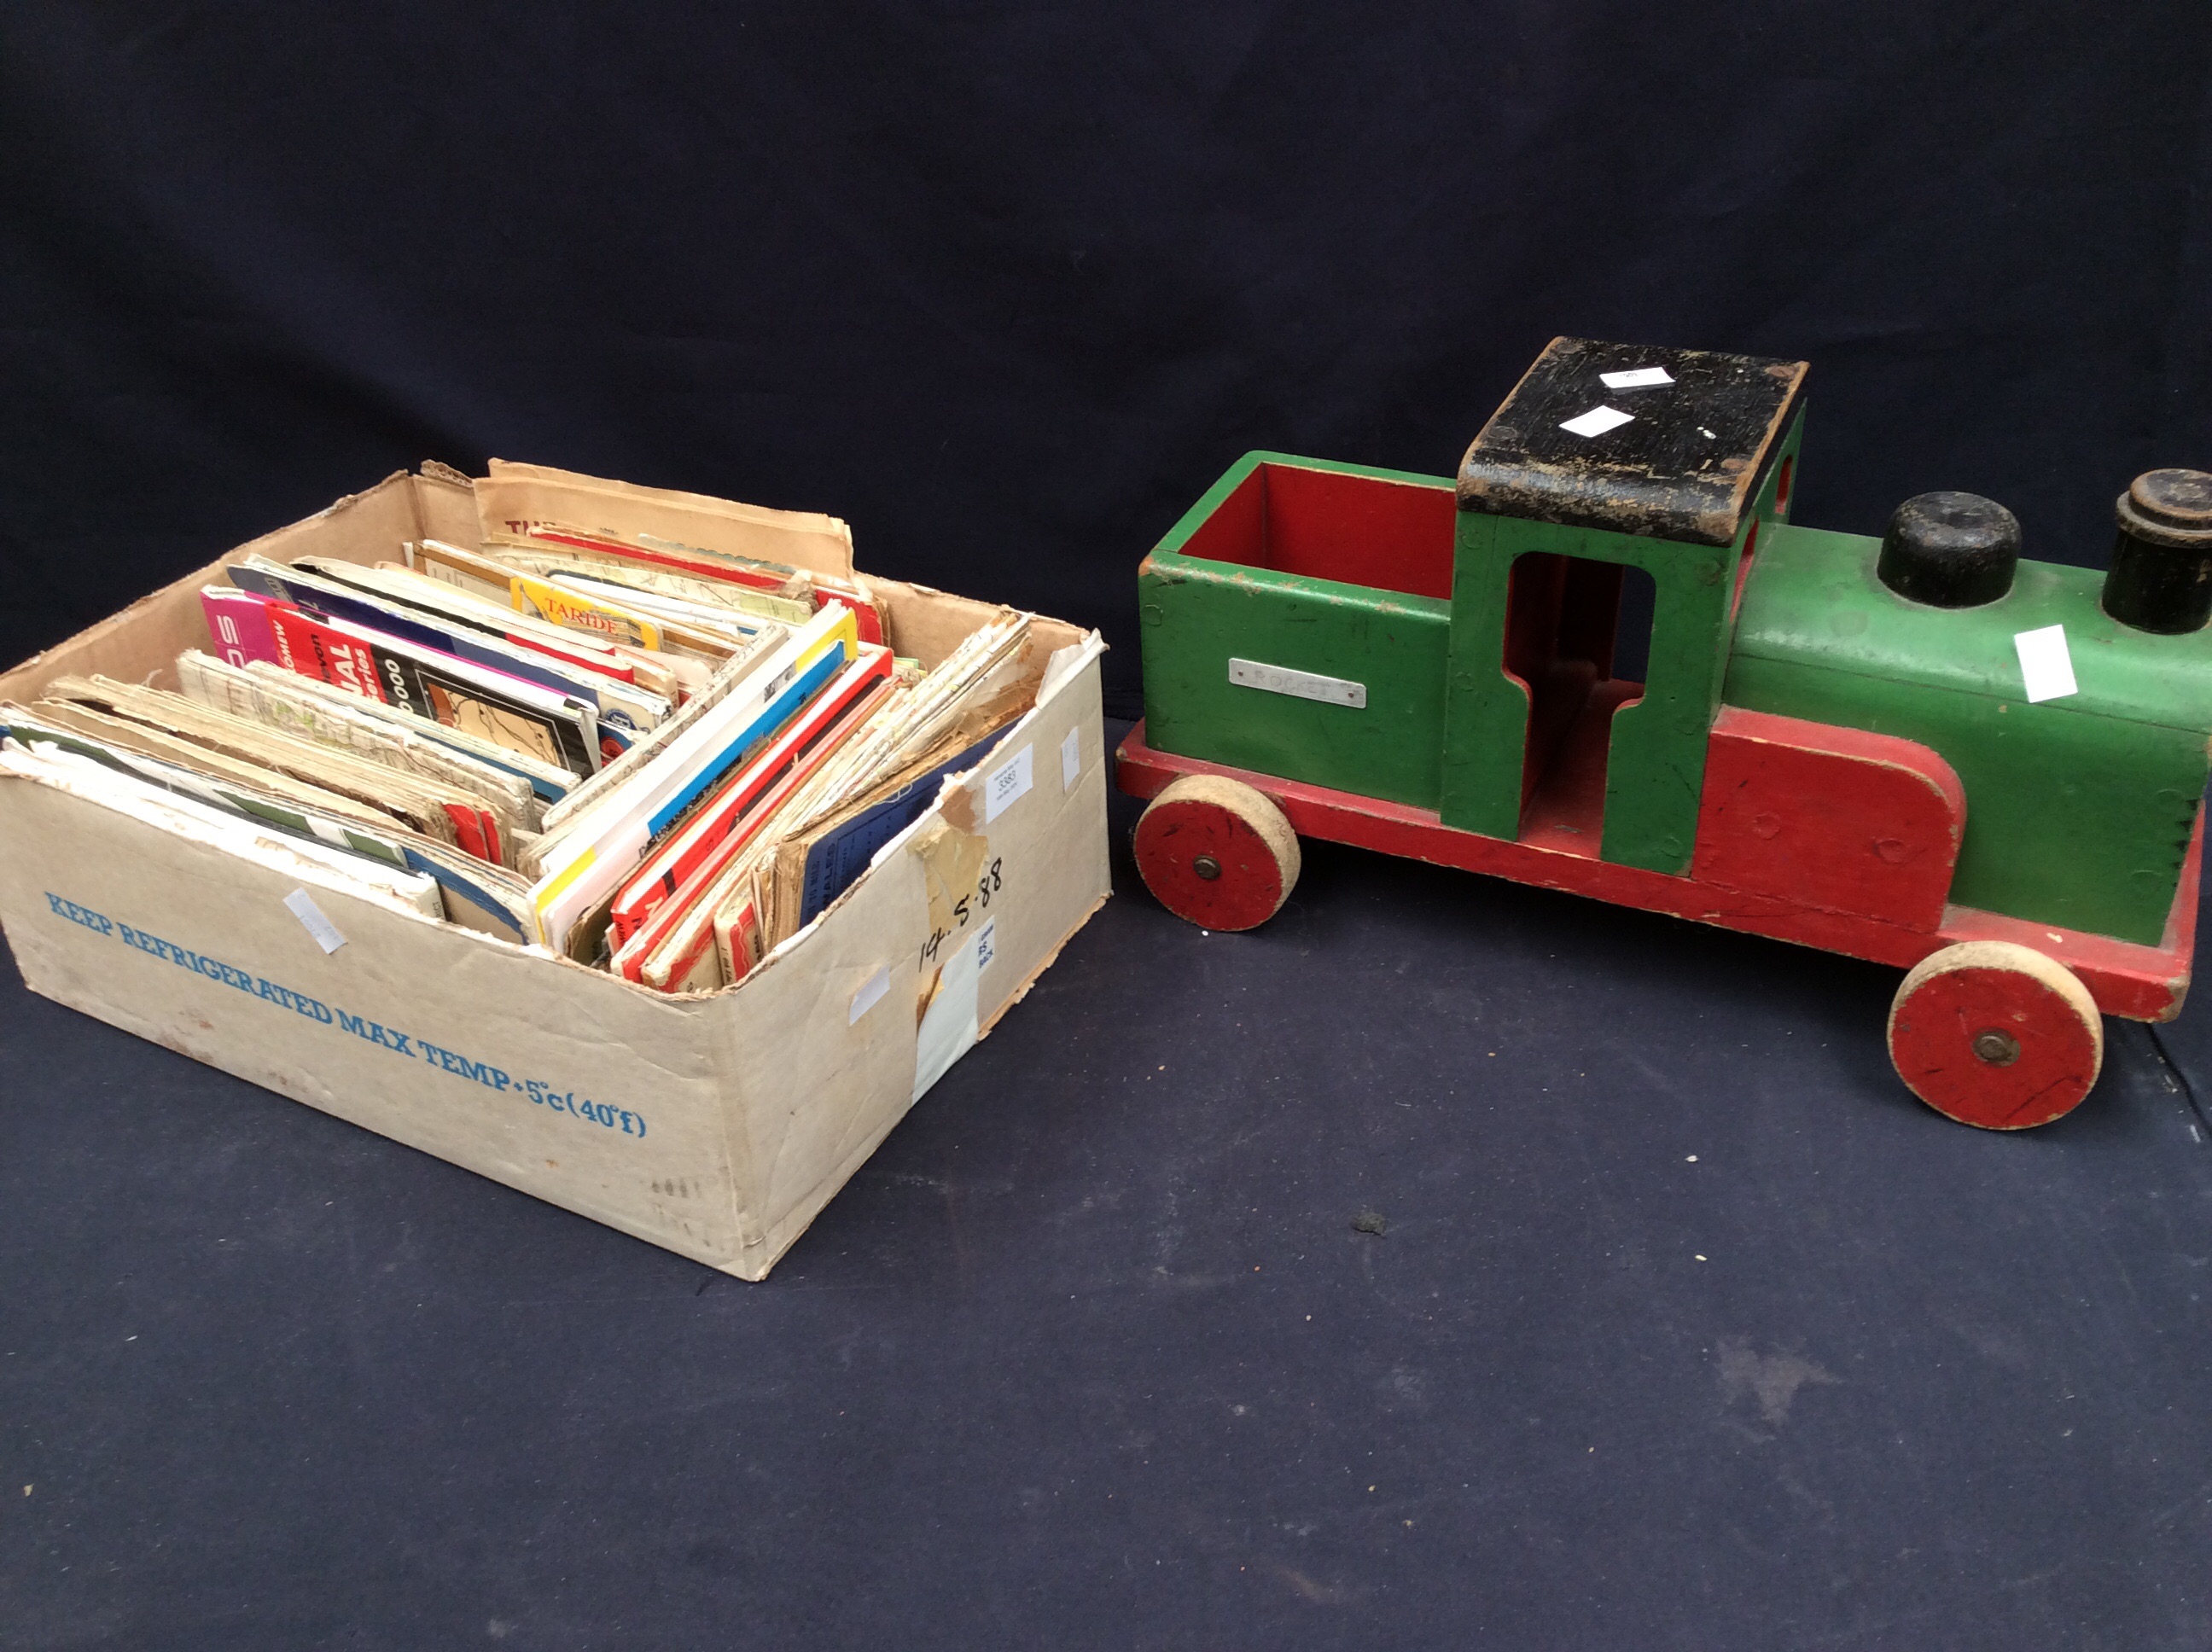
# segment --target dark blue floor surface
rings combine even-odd
[[[1313,845],[1291,906],[1249,936],[1203,936],[1152,902],[1121,847],[1134,809],[1116,804],[1118,892],[1033,992],[915,1110],[763,1285],[745,1285],[93,1023],[6,983],[0,999],[0,1644],[16,1649],[954,1647],[2192,1649],[2212,1643],[2212,1139],[2187,1090],[2212,1101],[2212,1003],[2160,1033],[2113,1022],[2103,1084],[2069,1120],[2016,1138],[1977,1133],[1926,1111],[1895,1082],[1881,1038],[1895,972],[1349,850]]]

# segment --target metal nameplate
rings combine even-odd
[[[1362,683],[1232,657],[1228,662],[1229,680],[1235,684],[1327,703],[1364,709],[1367,703],[1367,686]]]

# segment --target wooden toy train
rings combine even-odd
[[[1991,1129],[2036,1126],[2067,1113],[2094,1085],[2103,1058],[2102,1014],[2154,1022],[2178,1014],[2191,968],[2212,695],[2212,475],[2154,470],[2123,495],[2110,574],[2021,559],[2018,523],[1995,502],[1953,492],[1908,500],[1879,539],[1790,525],[1805,363],[1555,339],[1474,440],[1455,481],[1262,452],[1243,458],[1175,525],[1139,570],[1146,717],[1119,748],[1119,784],[1151,802],[1136,832],[1141,875],[1170,911],[1211,929],[1250,928],[1277,911],[1297,876],[1299,835],[1411,856],[1907,968],[1887,1023],[1892,1060],[1912,1091],[1949,1116]],[[1644,586],[1649,647],[1622,635],[1624,580]]]

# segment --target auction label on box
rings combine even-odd
[[[985,784],[984,821],[988,826],[1007,807],[1029,792],[1032,787],[1033,746],[1025,744],[1013,756],[990,775]]]

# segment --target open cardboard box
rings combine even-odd
[[[738,984],[707,995],[665,996],[574,963],[350,893],[271,833],[250,858],[156,828],[54,785],[10,775],[0,788],[0,925],[31,989],[215,1066],[743,1278],[761,1279],[911,1106],[1010,1007],[1109,893],[1097,636],[1039,616],[1030,634],[1036,703],[835,902]],[[994,611],[986,603],[852,573],[850,537],[840,521],[497,465],[475,485],[441,467],[398,476],[232,553],[0,677],[0,696],[26,702],[70,671],[173,687],[176,654],[208,643],[198,594],[236,556],[392,560],[404,540],[429,537],[474,547],[483,524],[534,519],[637,531],[861,580],[884,610],[894,649],[933,665]],[[346,940],[327,955],[284,901],[302,886]],[[979,875],[993,884],[988,906],[967,896]]]

